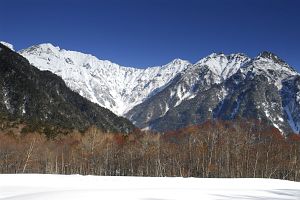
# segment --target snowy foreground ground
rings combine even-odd
[[[0,200],[71,200],[108,200],[112,199],[117,200],[163,200],[222,199],[270,199],[274,200],[281,199],[300,199],[300,183],[280,180],[262,179],[215,179],[181,178],[156,178],[134,177],[112,177],[69,175],[47,175],[25,174],[20,174],[16,175],[0,175]]]

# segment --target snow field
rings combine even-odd
[[[300,183],[290,181],[266,179],[221,179],[181,178],[127,177],[110,177],[92,176],[70,175],[13,174],[3,175],[0,175],[0,200],[33,200],[37,199],[48,200],[66,200],[70,199],[75,200],[91,200],[95,199],[112,200],[120,199],[125,200],[171,200],[229,199],[300,199]]]

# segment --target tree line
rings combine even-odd
[[[203,124],[190,126],[179,130],[162,133],[154,133],[137,131],[129,134],[111,133],[105,133],[93,127],[82,133],[74,131],[69,134],[61,134],[53,138],[47,138],[44,134],[34,133],[0,133],[0,173],[34,173],[67,174],[98,175],[111,176],[151,176],[162,177],[166,176],[195,177],[248,178],[273,178],[300,181],[300,163],[299,159],[300,153],[300,136],[291,134],[287,137],[283,136],[278,130],[270,126],[263,125],[258,122],[241,122],[209,121]]]

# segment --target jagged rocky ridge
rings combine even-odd
[[[27,59],[0,43],[0,111],[1,119],[12,120],[20,120],[28,124],[37,124],[42,127],[43,126],[58,127],[62,129],[74,129],[83,130],[91,126],[96,126],[105,131],[128,132],[132,131],[134,127],[131,122],[124,118],[117,116],[107,109],[103,108],[96,104],[89,101],[67,87],[64,81],[58,76],[48,71],[41,71],[30,64]]]
[[[100,60],[93,56],[77,52],[64,50],[49,44],[40,44],[19,52],[39,69],[52,71],[62,77],[70,88],[92,101],[111,110],[117,114],[125,116],[141,128],[162,131],[177,129],[195,123],[201,123],[209,119],[233,120],[238,118],[261,120],[273,125],[285,134],[292,132],[299,133],[300,126],[299,105],[299,74],[291,67],[277,56],[269,52],[264,52],[252,59],[243,54],[224,55],[223,53],[214,53],[193,64],[183,60],[177,59],[162,67],[150,67],[146,69],[139,69],[120,66],[109,61]]]

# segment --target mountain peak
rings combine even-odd
[[[223,53],[213,53],[200,60],[196,63],[196,65],[208,67],[215,75],[219,76],[222,80],[227,78],[233,74],[242,66],[251,59],[245,55],[240,53],[234,54],[226,55]]]
[[[20,54],[27,52],[25,53],[35,54],[43,52],[50,54],[50,53],[54,53],[54,54],[59,52],[60,51],[62,50],[57,46],[52,45],[54,44],[48,43],[41,43],[43,44],[34,45],[26,49],[20,50],[19,53],[22,53]]]
[[[242,53],[233,53],[229,55],[228,56],[228,57],[233,58],[249,58],[246,54]]]
[[[196,61],[196,65],[197,63],[201,63],[206,62],[212,59],[225,59],[229,60],[237,58],[244,59],[242,60],[247,59],[247,60],[250,59],[246,54],[240,53],[225,54],[221,52],[217,53],[212,53],[209,55],[203,58],[197,62]]]
[[[206,57],[213,58],[221,56],[225,56],[224,53],[220,52],[216,52],[212,53]]]
[[[57,46],[55,46],[51,43],[43,43],[36,46],[39,46],[37,47],[44,48],[57,49],[61,49]]]
[[[179,65],[185,63],[189,63],[189,61],[178,58],[176,58],[172,60],[169,64]]]
[[[271,52],[267,51],[264,51],[260,53],[257,57],[258,58],[263,58],[272,60],[276,62],[279,62],[284,63],[284,61],[275,54]]]
[[[265,65],[260,62],[261,61],[266,62],[264,61],[270,62],[270,61],[274,63],[276,65],[272,65],[274,69],[275,66],[280,66],[279,68],[277,67],[277,69],[284,69],[289,71],[293,73],[293,74],[297,71],[292,67],[290,66],[283,60],[275,54],[271,52],[267,51],[262,51],[254,60],[254,62],[259,62],[258,66],[259,65],[261,67],[263,66],[268,68],[269,66],[270,68],[270,64]]]

